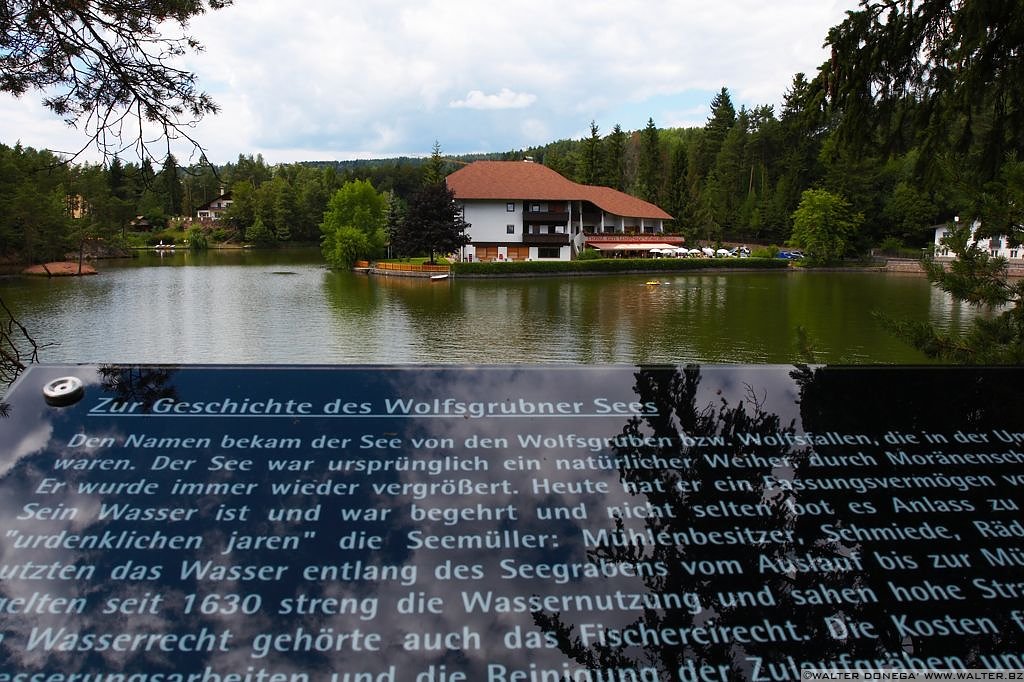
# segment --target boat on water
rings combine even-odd
[[[439,274],[431,275],[430,279],[433,281],[448,279],[450,275],[447,273],[443,273]]]

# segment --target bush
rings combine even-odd
[[[246,240],[256,246],[265,247],[275,245],[277,240],[276,235],[271,228],[265,225],[261,218],[257,217],[254,223],[246,232]]]
[[[209,242],[206,234],[200,227],[193,227],[188,230],[187,237],[190,250],[196,251],[207,250],[209,247]]]
[[[787,267],[789,262],[776,259],[749,258],[743,259],[730,258],[710,259],[645,259],[602,258],[595,260],[553,261],[510,261],[453,263],[451,267],[453,275],[507,275],[530,274],[551,274],[577,272],[608,273],[625,272],[675,272],[742,267],[770,269]]]
[[[146,245],[152,247],[161,244],[174,244],[176,241],[176,235],[170,232],[164,231],[152,233],[145,237],[144,237]]]
[[[604,257],[602,252],[597,249],[585,249],[577,256],[577,260],[590,261],[594,260],[598,260]]]
[[[780,248],[774,245],[772,245],[765,247],[759,247],[752,250],[751,257],[754,258],[762,258],[775,259],[778,255]]]
[[[237,231],[223,227],[215,227],[210,236],[215,243],[223,243],[235,239],[237,236]]]
[[[881,242],[876,250],[876,255],[910,259],[919,259],[925,254],[928,247],[923,248],[908,248],[901,239],[893,237],[888,237]],[[934,248],[934,244],[929,244],[930,247]]]
[[[901,239],[891,236],[885,238],[878,247],[881,252],[886,253],[897,253],[905,247]]]

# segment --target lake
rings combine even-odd
[[[876,311],[898,318],[928,320],[944,328],[961,328],[976,312],[931,287],[924,276],[870,272],[719,272],[658,275],[662,286],[645,285],[650,276],[632,275],[514,279],[453,279],[442,281],[379,277],[326,270],[316,250],[214,251],[205,253],[145,254],[135,260],[99,262],[99,276],[47,280],[20,277],[0,278],[0,295],[45,347],[41,360],[51,363],[457,363],[480,364],[557,363],[786,363],[797,360],[797,327],[806,328],[820,363],[920,363],[926,358],[883,330],[871,314]]]

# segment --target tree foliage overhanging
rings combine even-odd
[[[87,143],[75,155],[91,144],[106,156],[113,156],[133,148],[140,158],[163,158],[164,153],[155,154],[147,126],[156,127],[164,140],[184,139],[199,147],[189,134],[189,128],[206,114],[216,113],[218,107],[209,95],[199,90],[196,75],[179,67],[177,58],[203,48],[195,39],[184,32],[191,17],[229,5],[233,0],[117,0],[64,2],[56,0],[11,0],[4,3],[0,17],[0,91],[19,96],[31,91],[45,92],[44,106],[84,133]],[[174,23],[180,32],[167,32]]]
[[[949,233],[945,244],[957,257],[947,268],[930,260],[926,265],[930,279],[956,299],[990,308],[991,316],[979,318],[964,336],[950,335],[925,326],[890,320],[890,325],[930,355],[953,362],[1024,362],[1024,284],[1008,282],[1005,262],[980,250],[973,238],[994,237],[1019,245],[1024,238],[1024,69],[1024,13],[1014,0],[929,2],[863,0],[860,9],[828,33],[834,56],[827,76],[838,121],[834,137],[854,155],[864,156],[881,149],[891,156],[910,149],[916,156],[913,177],[921,188],[947,192],[949,206],[960,219],[960,226]]]

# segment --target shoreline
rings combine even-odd
[[[634,269],[614,271],[584,270],[541,272],[467,273],[451,272],[450,279],[507,279],[620,275],[669,275],[707,273],[752,272],[854,272],[903,274],[924,276],[924,271],[919,261],[907,259],[889,259],[875,264],[806,268],[793,267],[777,268],[748,268],[738,264],[732,267],[717,266],[702,268],[671,269],[638,267]],[[80,273],[78,261],[66,260],[33,265],[12,262],[0,263],[0,276],[63,277],[89,276],[99,273],[90,262],[82,262]],[[399,277],[425,279],[436,273],[395,271],[366,267],[352,270],[357,273],[383,277]],[[1011,278],[1024,278],[1024,263],[1009,263],[1007,276]],[[132,258],[134,254],[126,256],[114,256],[109,259]],[[225,250],[233,250],[244,247],[219,247]]]
[[[80,264],[74,261],[55,261],[42,264],[32,265],[21,270],[21,274],[38,277],[74,277],[81,276],[96,275],[97,272],[93,266],[84,262]]]

